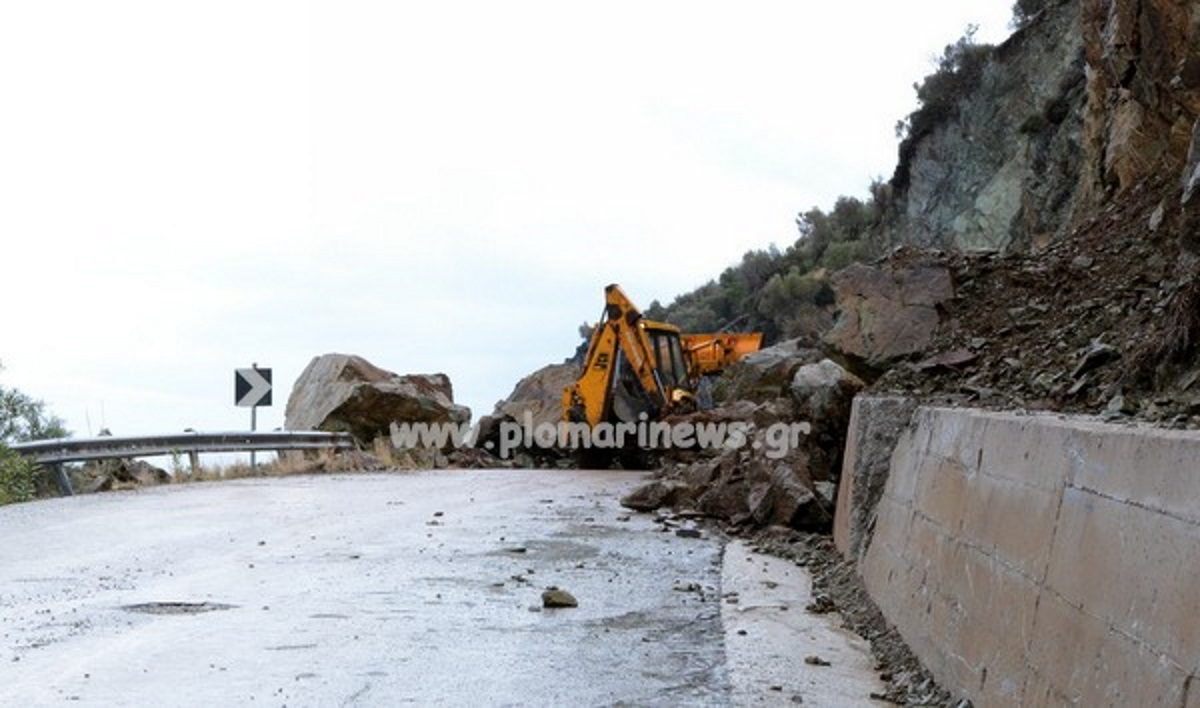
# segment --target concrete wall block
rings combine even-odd
[[[1039,694],[1062,696],[1071,704],[1082,706],[1182,706],[1188,674],[1175,663],[1144,644],[1116,631],[1104,620],[1091,615],[1050,594],[1044,594],[1039,605],[1030,652],[1030,663],[1037,668],[1039,675],[1029,694],[1030,704],[1044,705],[1035,701]]]
[[[946,592],[956,598],[970,618],[970,633],[963,636],[960,651],[973,662],[981,666],[998,663],[1012,670],[1023,670],[1028,646],[1033,634],[1035,615],[1040,587],[1026,577],[998,563],[993,556],[985,555],[974,549],[963,547],[965,551],[959,555],[960,567],[956,574],[957,581],[946,585]],[[997,634],[996,627],[1004,627],[1003,634]]]
[[[1080,426],[1087,434],[1076,435],[1070,440],[1069,453],[1075,465],[1072,483],[1077,486],[1094,490],[1103,495],[1129,501],[1200,524],[1200,444],[1195,435],[1180,431],[1125,427],[1108,424],[1081,422]]]
[[[958,531],[961,527],[968,494],[973,493],[970,487],[971,479],[968,471],[960,461],[954,458],[930,455],[920,467],[916,492],[917,497],[916,510],[951,531]]]
[[[852,526],[851,517],[857,508],[861,514],[864,510],[861,503],[852,502],[856,492],[856,479],[860,465],[859,461],[861,414],[861,397],[857,397],[852,405],[848,426],[841,474],[838,482],[838,486],[833,529],[834,546],[846,557],[852,557],[854,550],[862,541],[865,530]]]
[[[1200,706],[1200,634],[1200,582],[1195,581],[1194,559],[1200,554],[1200,434],[1106,425],[1091,419],[922,408],[913,413],[910,430],[899,436],[872,537],[861,565],[868,592],[942,684],[981,705]]]
[[[964,626],[969,621],[965,609],[951,596],[930,591],[926,622],[908,629],[916,636],[922,636],[921,642],[927,644],[931,649],[948,644],[957,647],[961,646]],[[977,666],[960,652],[939,652],[939,666],[929,666],[930,670],[936,675],[949,677],[945,680],[954,685],[977,685],[979,681],[979,671]]]
[[[916,621],[909,626],[916,641],[930,637],[926,629],[937,590],[936,584],[929,583],[934,563],[932,559],[937,555],[942,537],[931,524],[912,518],[911,510],[886,499],[881,501],[877,535],[868,548],[862,567],[864,584],[885,616],[897,618],[892,623]],[[899,529],[905,529],[900,536]]]
[[[957,650],[976,670],[976,683],[967,685],[977,686],[978,705],[992,706],[1022,705],[1024,685],[1028,670],[1028,647],[1032,637],[1040,588],[1024,576],[998,564],[994,558],[972,551],[965,556],[963,576],[968,579],[968,590],[958,594],[968,621],[961,630],[957,642]]]
[[[871,535],[871,525],[878,502],[883,495],[890,477],[891,459],[897,447],[899,437],[909,431],[909,422],[916,407],[914,399],[895,396],[860,396],[855,398],[851,412],[834,524],[834,540],[839,550],[849,558],[860,560]]]
[[[1187,697],[1183,708],[1200,708],[1200,677],[1194,672],[1185,683],[1184,693]]]
[[[978,461],[980,472],[988,476],[1013,481],[1049,491],[1059,491],[1064,484],[1066,471],[1070,469],[1066,440],[1071,434],[1070,429],[1062,426],[1058,418],[1046,415],[993,414],[987,428],[989,435],[988,442]]]
[[[1022,706],[1070,706],[1072,702],[1066,695],[1062,694],[1046,673],[1031,665],[1025,678],[1025,683],[1022,690]]]
[[[864,564],[863,582],[882,613],[888,617],[900,617],[915,616],[918,607],[922,618],[930,601],[931,590],[925,582],[926,574],[923,569],[916,567],[904,557],[883,550],[874,543],[868,553],[869,560]]]
[[[1113,625],[1118,630],[1148,643],[1152,647],[1194,667],[1200,659],[1200,588],[1193,563],[1200,545],[1200,527],[1134,505],[1101,497],[1089,492],[1068,488],[1065,494],[1047,578],[1047,586],[1071,603]]]
[[[910,502],[915,498],[919,472],[918,462],[927,455],[927,442],[926,429],[918,422],[917,427],[903,433],[899,438],[889,464],[889,474],[884,494]]]
[[[871,545],[864,568],[867,588],[880,604],[880,608],[940,680],[949,685],[969,687],[994,700],[996,705],[1019,705],[1026,668],[1026,650],[1032,631],[1039,587],[1021,574],[1004,566],[994,558],[965,543],[933,521],[918,515],[911,520],[905,542],[898,551],[879,542]],[[881,533],[888,520],[881,515]]]
[[[948,456],[960,461],[964,467],[973,473],[978,471],[979,461],[992,433],[990,429],[994,422],[990,414],[983,411],[967,410],[937,409],[938,416],[934,420],[942,426],[957,422],[956,429],[944,446],[944,453]]]
[[[877,534],[880,529],[886,528],[888,532],[887,538],[880,539],[880,546],[889,552],[898,555],[904,552],[912,519],[912,510],[910,506],[885,496],[877,506],[874,526]]]
[[[1044,577],[1050,554],[1048,539],[1052,538],[1060,499],[1056,492],[998,477],[980,475],[973,480],[969,492],[966,496],[962,527],[963,538],[980,547],[994,552],[1003,563],[1017,568],[1029,578],[1039,580]]]

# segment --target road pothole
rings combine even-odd
[[[147,614],[166,615],[187,615],[198,614],[215,611],[233,609],[236,605],[208,602],[149,602],[126,605],[121,608],[127,611]]]

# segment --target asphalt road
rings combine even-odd
[[[710,705],[793,702],[810,688],[791,667],[759,681],[752,675],[758,659],[734,661],[739,676],[731,679],[726,647],[735,594],[721,584],[724,540],[705,529],[700,538],[676,535],[677,528],[619,508],[616,499],[643,476],[639,473],[509,470],[299,477],[190,484],[0,507],[0,705]],[[808,629],[769,629],[756,609],[759,654],[771,638],[785,647]],[[578,599],[578,608],[543,609],[541,595],[549,585],[566,589]],[[808,694],[805,705],[862,705],[867,688],[856,687],[852,699]],[[805,649],[773,652],[799,665]]]

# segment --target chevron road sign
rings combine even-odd
[[[243,368],[235,370],[235,404],[240,407],[249,407],[268,406],[272,404],[271,398],[272,388],[271,384],[272,372],[269,368]]]

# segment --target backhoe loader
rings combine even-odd
[[[627,423],[660,419],[671,414],[689,412],[696,409],[696,390],[702,376],[716,373],[746,354],[759,349],[762,333],[682,334],[677,326],[646,319],[617,284],[605,287],[606,305],[600,321],[593,330],[580,377],[574,384],[565,388],[562,401],[565,421],[569,423],[585,423],[593,427],[602,422]]]

